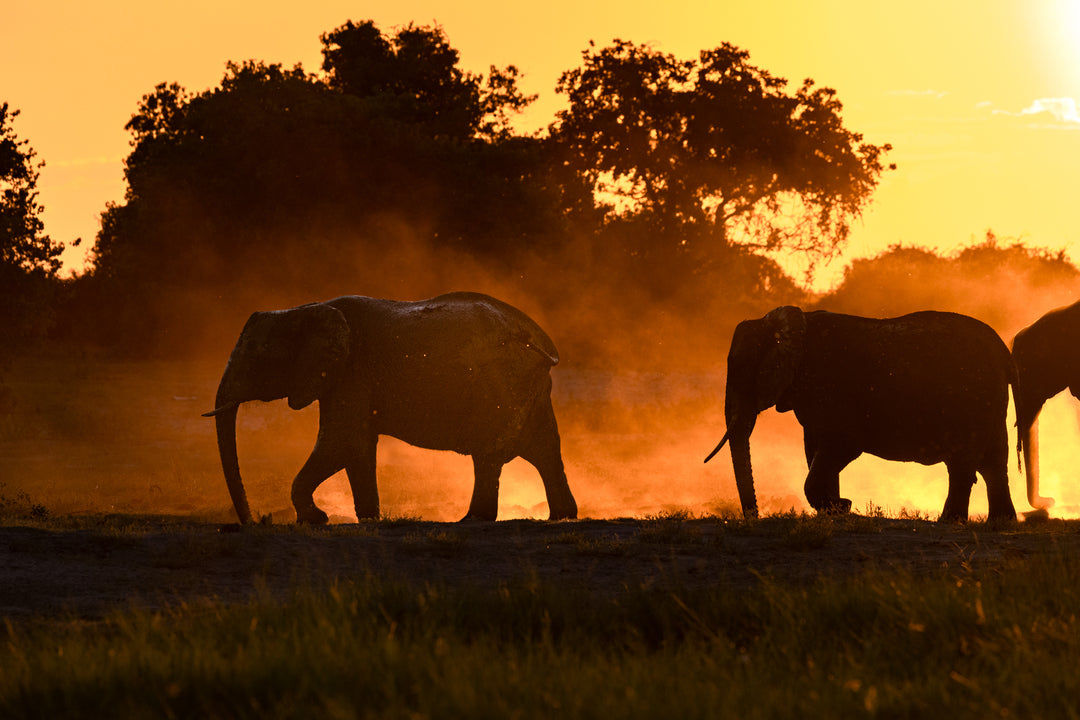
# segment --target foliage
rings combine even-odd
[[[882,157],[891,146],[864,143],[861,135],[843,128],[840,117],[841,105],[834,91],[807,80],[791,95],[786,92],[787,82],[749,63],[749,53],[729,44],[701,52],[697,60],[682,60],[644,45],[618,40],[610,47],[583,51],[584,66],[562,74],[557,89],[568,96],[569,108],[560,112],[551,132],[559,142],[565,161],[584,175],[602,197],[612,198],[611,217],[643,217],[669,244],[669,251],[691,252],[701,260],[721,254],[730,244],[743,243],[766,249],[790,248],[825,257],[843,246],[851,221],[868,201],[883,169]]]
[[[170,342],[160,327],[176,328],[175,338],[188,338],[193,314],[219,314],[208,298],[257,293],[256,288],[273,288],[275,295],[306,300],[333,292],[357,292],[359,279],[378,277],[381,259],[412,244],[466,251],[498,264],[565,239],[564,188],[550,179],[542,140],[512,135],[507,119],[532,101],[517,90],[517,70],[494,68],[486,79],[458,69],[458,56],[440,29],[410,26],[385,36],[371,22],[349,23],[323,36],[325,77],[261,62],[229,63],[220,86],[194,95],[176,84],[161,83],[142,99],[128,124],[133,146],[124,166],[128,186],[123,203],[108,206],[94,249],[94,272],[79,287],[84,312],[113,318],[107,327],[94,327],[103,343],[126,353],[154,351],[148,341]]]
[[[819,301],[818,306],[834,311],[881,317],[888,317],[928,309],[956,311],[982,319],[1007,337],[1054,307],[1074,302],[1080,290],[1080,271],[1062,254],[1028,247],[1018,240],[1002,241],[989,230],[981,242],[944,255],[925,248],[895,245],[873,258],[854,260],[848,268],[840,285]]]
[[[45,505],[35,502],[25,490],[17,490],[9,494],[6,482],[0,482],[0,519],[7,521],[15,519],[42,520],[49,517],[49,510]]]
[[[324,58],[322,69],[327,73],[329,86],[351,96],[365,99],[382,106],[381,114],[427,128],[433,135],[459,139],[509,137],[509,116],[524,109],[537,96],[524,96],[517,88],[518,69],[512,65],[502,69],[492,66],[487,80],[458,68],[459,53],[450,46],[441,26],[418,27],[410,23],[391,37],[382,34],[371,20],[356,24],[351,21],[321,37]]]
[[[40,169],[45,163],[35,163],[36,154],[25,140],[19,140],[11,124],[20,112],[9,108],[9,103],[0,103],[0,205],[0,264],[17,268],[26,273],[40,273],[53,277],[60,268],[59,255],[64,248],[43,234],[44,225],[40,217],[42,209],[37,200],[37,184]]]
[[[27,141],[18,139],[12,123],[20,112],[0,102],[0,330],[5,338],[0,353],[0,361],[6,362],[14,351],[43,336],[51,320],[53,297],[57,288],[57,278],[63,246],[44,234],[44,225],[40,216],[43,209],[37,198],[37,185],[40,169],[45,163],[35,161],[36,154]]]

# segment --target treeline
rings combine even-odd
[[[703,324],[756,314],[778,304],[813,300],[764,253],[779,250],[802,252],[813,262],[836,255],[883,173],[889,145],[872,145],[844,126],[836,93],[809,80],[796,87],[751,64],[747,53],[726,43],[686,60],[626,41],[583,50],[581,67],[565,71],[555,88],[568,102],[546,130],[531,135],[516,131],[512,119],[535,99],[521,92],[513,65],[478,75],[464,71],[442,28],[411,25],[385,33],[372,22],[349,22],[321,36],[323,61],[317,73],[254,60],[229,64],[219,86],[198,93],[162,82],[143,97],[126,127],[132,138],[123,200],[105,207],[87,271],[69,282],[57,281],[57,246],[38,225],[0,226],[4,267],[49,280],[56,294],[38,297],[4,284],[4,324],[28,316],[20,303],[43,317],[20,337],[28,341],[48,328],[52,339],[133,357],[226,351],[248,312],[352,293],[413,299],[457,288],[492,292],[521,305],[546,323],[569,357],[641,356],[689,351],[693,333],[715,333]],[[22,188],[21,217],[37,218],[33,153],[0,114],[0,186]],[[868,266],[855,264],[845,284],[859,283]],[[3,218],[20,202],[5,190]]]

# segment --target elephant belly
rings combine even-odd
[[[818,426],[817,435],[826,444],[836,444],[851,451],[865,452],[886,460],[930,465],[949,461],[959,456],[980,457],[999,433],[995,433],[993,425],[982,421],[982,416],[924,413],[900,416],[905,418],[920,417],[922,422],[898,422],[896,413],[868,414],[864,412],[840,422],[835,416],[827,424]],[[1000,423],[1004,428],[1004,409],[1002,409]]]
[[[375,429],[380,434],[392,436],[415,446],[472,455],[501,455],[514,456],[513,446],[540,391],[539,387],[532,388],[531,392],[504,392],[490,383],[469,382],[467,378],[457,378],[435,385],[428,381],[400,384],[396,392],[385,394],[374,406]]]

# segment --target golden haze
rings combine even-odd
[[[796,83],[806,76],[838,90],[846,124],[874,143],[892,143],[897,170],[886,174],[870,209],[852,231],[848,254],[818,276],[819,289],[835,283],[850,258],[871,256],[897,241],[948,251],[987,230],[1072,254],[1077,238],[1073,193],[1080,129],[1073,99],[1080,97],[1080,2],[1045,0],[994,4],[915,1],[853,5],[845,0],[659,4],[618,2],[521,4],[486,2],[347,2],[227,4],[198,0],[176,10],[126,0],[84,5],[44,0],[8,7],[0,32],[1,99],[22,110],[15,129],[47,163],[40,186],[48,232],[61,242],[83,237],[82,248],[65,255],[70,270],[79,270],[106,202],[123,201],[122,160],[130,150],[124,126],[140,97],[161,81],[176,81],[195,92],[218,84],[227,61],[251,58],[317,69],[320,34],[350,19],[373,18],[381,27],[438,21],[472,72],[514,62],[525,72],[523,90],[541,95],[520,126],[531,131],[550,123],[561,101],[552,91],[559,73],[576,66],[588,42],[625,38],[687,57],[727,40],[750,51],[752,62]],[[29,409],[15,448],[0,461],[5,478],[15,478],[56,511],[231,512],[214,449],[212,422],[201,420],[229,347],[216,347],[205,365],[117,366],[89,364],[63,394]],[[594,332],[631,337],[621,352],[664,352],[647,341],[651,328],[675,322],[700,339],[701,357],[657,374],[623,372],[612,351],[608,378],[592,374],[571,356],[553,372],[568,473],[584,515],[636,515],[680,506],[700,513],[734,508],[737,502],[726,452],[704,468],[700,461],[722,434],[723,366],[731,324],[688,312],[685,318],[645,317],[633,334],[599,325]],[[242,411],[241,460],[253,505],[263,512],[288,511],[288,483],[314,441],[312,413],[292,414],[281,403]],[[464,513],[471,484],[468,460],[383,441],[380,448],[380,484],[385,512],[451,520]],[[888,463],[864,457],[842,474],[842,491],[861,511],[867,503],[939,513],[946,489],[944,468]],[[805,509],[801,486],[805,471],[798,426],[790,415],[764,414],[753,440],[758,493],[766,510]],[[1080,515],[1080,489],[1071,474],[1080,442],[1075,400],[1060,396],[1048,404],[1041,421],[1044,493],[1058,498],[1055,516]],[[516,297],[511,283],[477,274],[340,290],[405,298],[432,295],[459,282],[504,297],[534,314],[556,338],[583,329],[552,326],[529,298]],[[535,471],[519,462],[506,468],[500,516],[540,515],[543,496]],[[1006,302],[1017,309],[1009,325],[997,328],[1005,338],[1055,305],[1021,287]],[[347,482],[336,476],[316,497],[332,511],[350,516]],[[57,379],[46,366],[22,369],[21,382],[47,387]],[[259,307],[278,307],[309,299],[277,298],[253,289]],[[1011,464],[1014,501],[1024,508],[1022,481]],[[986,512],[982,483],[973,492],[972,512]],[[780,258],[788,267],[799,268],[798,258]]]

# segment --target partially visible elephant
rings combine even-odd
[[[992,328],[968,316],[939,312],[919,312],[891,319],[873,319],[823,311],[807,312],[788,306],[777,308],[760,318],[741,322],[735,330],[728,357],[725,409],[727,432],[706,462],[730,440],[733,466],[744,517],[757,516],[749,441],[759,413],[774,406],[780,413],[792,410],[804,430],[804,451],[809,470],[804,486],[806,498],[817,512],[847,512],[852,502],[839,496],[839,473],[865,451],[888,460],[917,462],[928,465],[944,462],[948,469],[949,489],[940,520],[959,521],[967,520],[971,489],[979,472],[986,481],[990,519],[1016,519],[1010,494],[1007,467],[1009,448],[1006,420],[1009,386],[1016,387],[1016,371],[1007,347]]]
[[[1073,396],[1080,398],[1080,301],[1069,306],[1052,310],[1015,335],[1012,350],[1019,375],[1020,389],[1017,407],[1017,421],[1019,440],[1024,456],[1029,504],[1036,509],[1048,509],[1054,505],[1054,498],[1040,496],[1039,483],[1038,435],[1038,417],[1045,402],[1068,387]]]
[[[551,520],[576,518],[577,507],[566,478],[552,402],[550,369],[560,360],[553,342],[533,320],[513,306],[479,293],[452,293],[421,301],[406,302],[350,296],[279,311],[255,312],[248,320],[230,356],[217,390],[215,415],[220,456],[230,495],[241,524],[253,519],[241,479],[236,446],[237,407],[245,401],[285,399],[295,411],[319,400],[319,429],[315,447],[293,482],[291,495],[298,522],[324,524],[329,518],[313,501],[313,492],[322,482],[343,468],[347,471],[358,519],[377,518],[380,512],[376,476],[376,446],[379,435],[390,435],[415,446],[472,455],[475,475],[474,490],[466,518],[496,520],[501,466],[518,456],[536,466],[545,487]]]

